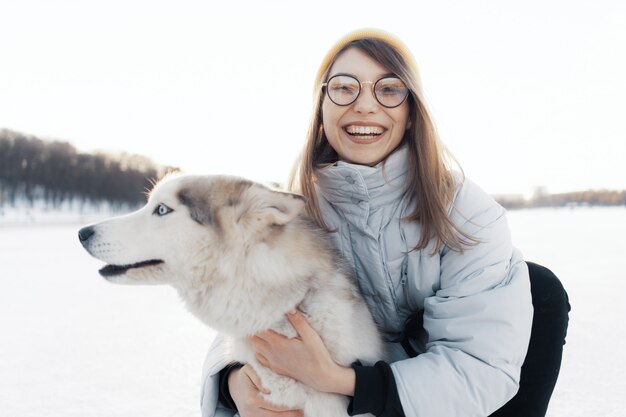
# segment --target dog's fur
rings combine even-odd
[[[301,196],[272,190],[262,185],[238,178],[222,176],[173,176],[159,183],[151,193],[146,206],[136,212],[83,228],[79,232],[79,238],[88,252],[108,265],[99,272],[110,282],[129,284],[170,284],[176,289],[190,311],[210,327],[232,338],[233,359],[251,365],[262,379],[263,386],[272,392],[264,397],[271,403],[304,410],[305,417],[343,417],[347,415],[347,397],[317,392],[295,380],[275,374],[257,362],[247,337],[270,328],[289,337],[296,335],[285,314],[296,306],[302,311],[313,328],[318,332],[335,361],[347,367],[357,360],[370,365],[384,356],[381,339],[369,311],[358,290],[351,270],[339,257],[326,234],[301,213],[305,203]]]

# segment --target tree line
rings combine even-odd
[[[170,171],[177,171],[177,168],[156,166],[152,161],[143,156],[126,154],[112,155],[104,153],[80,153],[70,143],[58,141],[45,141],[32,136],[0,128],[0,206],[4,204],[14,204],[19,198],[31,203],[36,200],[41,199],[54,206],[58,206],[65,201],[76,199],[86,203],[98,204],[106,201],[113,204],[136,206],[145,202],[145,192],[151,188],[153,182]]]
[[[59,141],[45,141],[32,136],[5,129],[0,129],[0,207],[5,204],[13,204],[18,200],[24,200],[31,203],[37,200],[43,200],[56,208],[66,201],[78,200],[83,203],[99,204],[105,201],[112,204],[138,206],[145,202],[144,193],[152,188],[152,183],[170,171],[178,171],[178,168],[158,166],[144,156],[126,154],[112,155],[104,153],[79,153],[70,143]],[[606,190],[576,192],[556,194],[540,193],[528,200],[521,197],[496,197],[497,201],[508,209],[539,207],[577,206],[582,205],[626,206],[626,190],[618,191]]]
[[[528,200],[521,197],[496,197],[496,200],[504,207],[508,209],[535,208],[542,207],[566,207],[589,206],[626,206],[626,190],[619,191],[615,190],[588,190],[564,193],[536,195]]]

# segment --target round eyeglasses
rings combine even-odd
[[[355,102],[359,96],[361,92],[363,84],[372,84],[372,92],[377,101],[383,106],[387,108],[394,108],[399,106],[408,98],[409,91],[403,81],[396,77],[384,77],[374,82],[369,81],[361,82],[355,77],[348,75],[335,75],[326,82],[322,84],[322,87],[331,101],[338,106],[347,106]]]

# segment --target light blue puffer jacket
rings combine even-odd
[[[420,225],[400,220],[410,214],[411,206],[403,191],[407,173],[407,148],[401,148],[387,158],[386,163],[370,167],[339,162],[322,170],[318,178],[320,205],[327,225],[336,231],[331,234],[338,249],[355,268],[362,292],[378,325],[384,333],[394,360],[391,366],[406,417],[487,416],[508,401],[517,391],[521,367],[528,347],[533,313],[527,267],[520,254],[512,245],[504,209],[472,182],[460,179],[450,212],[452,222],[481,242],[460,253],[443,247],[432,256],[434,242],[424,250],[412,251],[420,238]],[[231,415],[217,406],[217,373],[228,361],[226,350],[218,337],[205,361],[202,417]],[[399,345],[408,315],[420,309],[424,309],[424,327],[428,336],[425,344],[414,341],[413,346],[421,355],[409,359]]]

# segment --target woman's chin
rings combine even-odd
[[[348,146],[338,153],[341,159],[347,162],[354,164],[370,166],[375,166],[387,157],[394,149],[389,149],[381,143],[377,144],[365,145],[354,145]]]

